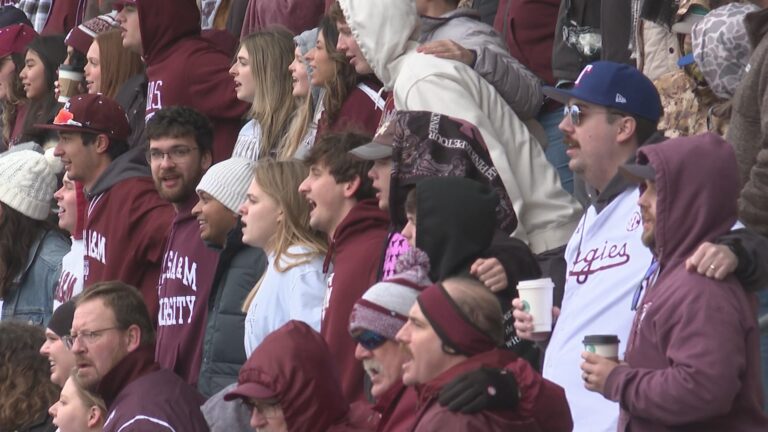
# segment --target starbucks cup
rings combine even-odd
[[[84,72],[69,65],[61,65],[59,68],[58,80],[59,84],[59,95],[58,102],[64,103],[68,102],[71,97],[79,94],[79,86],[84,78]]]
[[[618,361],[619,357],[618,353],[620,339],[615,335],[586,335],[583,341],[585,351]]]
[[[520,281],[517,286],[518,293],[523,306],[523,310],[531,315],[533,319],[533,333],[540,333],[551,332],[552,326],[553,290],[554,284],[550,278],[543,278],[534,280]]]

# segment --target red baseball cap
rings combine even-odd
[[[83,94],[72,97],[57,114],[52,123],[48,124],[34,124],[35,128],[74,132],[88,132],[107,135],[112,138],[125,140],[129,137],[131,130],[126,113],[117,102],[101,94]]]
[[[25,24],[14,24],[0,29],[0,57],[4,57],[14,53],[24,53],[26,50],[29,44],[38,34],[33,28]]]

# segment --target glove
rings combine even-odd
[[[472,414],[485,410],[516,410],[520,396],[518,386],[514,375],[503,369],[497,369],[484,367],[477,370],[469,372],[456,378],[448,384],[440,391],[438,399],[440,405],[447,407],[450,411]]]

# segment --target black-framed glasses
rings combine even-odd
[[[569,117],[570,121],[575,127],[580,125],[582,116],[593,112],[605,112],[612,115],[624,116],[628,115],[620,111],[607,108],[603,111],[598,108],[586,108],[578,104],[565,104],[563,112],[564,117]]]
[[[384,336],[370,330],[363,330],[354,336],[354,339],[365,349],[369,351],[373,350],[379,347],[385,343],[388,339]]]
[[[74,345],[75,341],[79,339],[83,345],[90,345],[94,342],[105,332],[111,330],[120,330],[121,328],[117,326],[114,326],[93,331],[81,331],[76,333],[72,335],[65,335],[61,337],[61,339],[67,349],[71,350]]]
[[[166,155],[172,162],[176,163],[184,159],[194,151],[200,149],[196,147],[182,146],[176,146],[165,152],[158,149],[147,149],[145,156],[148,163],[159,162],[163,161]]]

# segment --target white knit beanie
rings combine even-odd
[[[56,183],[55,175],[51,166],[44,155],[31,150],[9,151],[0,158],[0,201],[28,217],[38,220],[45,220],[51,212],[53,195],[55,191]]]
[[[244,201],[248,188],[253,177],[252,171],[253,163],[250,159],[242,158],[230,158],[211,166],[201,179],[196,190],[206,192],[223,205],[236,214],[239,208]]]

